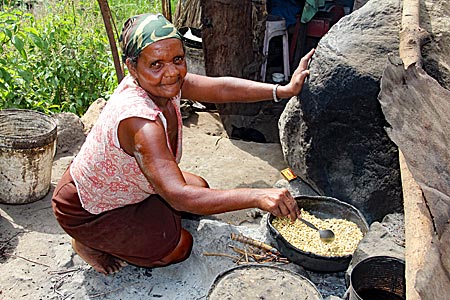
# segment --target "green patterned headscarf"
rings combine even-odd
[[[162,14],[142,14],[129,18],[125,23],[121,35],[119,38],[119,42],[122,49],[122,58],[124,62],[128,57],[133,58],[137,58],[143,49],[147,46],[153,43],[164,39],[175,38],[182,40],[182,37],[174,25],[167,20]]]

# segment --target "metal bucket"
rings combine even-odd
[[[0,202],[10,204],[21,204],[34,202],[44,197],[50,189],[53,158],[55,153],[56,147],[57,126],[54,120],[50,116],[36,111],[19,109],[6,109],[0,111]]]
[[[350,285],[349,300],[377,300],[381,299],[386,300],[406,300],[405,269],[405,265],[404,261],[397,258],[386,256],[373,256],[360,261],[352,270],[350,278]]]

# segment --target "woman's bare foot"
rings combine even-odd
[[[127,265],[127,263],[109,254],[89,247],[74,239],[72,239],[72,246],[75,252],[86,262],[90,265],[97,271],[103,274],[107,275],[115,273],[119,271],[123,267]]]

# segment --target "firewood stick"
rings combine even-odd
[[[231,239],[234,240],[238,241],[242,243],[251,245],[259,248],[260,249],[273,253],[277,255],[280,254],[278,250],[275,248],[269,245],[251,238],[247,237],[243,235],[237,235],[233,233],[231,233]]]
[[[242,249],[235,246],[230,245],[228,246],[234,250],[232,251],[234,251],[242,255],[244,255],[246,254],[252,258],[256,261],[258,261],[267,258],[267,256],[258,254],[252,252],[248,253],[247,251]]]
[[[206,256],[218,256],[227,257],[237,261],[241,259],[242,258],[231,255],[223,253],[215,253],[203,252],[203,255]]]

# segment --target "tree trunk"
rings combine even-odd
[[[200,0],[179,0],[176,9],[174,16],[174,24],[177,28],[186,27],[191,27],[201,29],[202,25],[201,24],[201,9]]]
[[[170,0],[162,0],[162,13],[166,18],[168,21],[172,22],[171,7],[171,5]]]
[[[261,51],[265,31],[266,1],[237,0],[201,0],[202,16],[202,34],[206,74],[210,76],[231,76],[255,80],[258,79],[263,58]],[[259,141],[264,139],[268,142],[279,142],[278,127],[277,121],[281,112],[273,108],[273,101],[252,103],[230,103],[217,105],[218,110],[225,129],[230,137]],[[240,136],[240,133],[235,135],[238,131],[233,131],[237,129],[250,129],[251,132],[255,132],[255,136]],[[255,137],[261,133],[265,138]]]
[[[252,33],[252,11],[251,0],[243,0],[239,1],[231,0],[201,0],[203,30],[202,34],[205,56],[206,72],[208,76],[231,76],[242,77],[243,71],[243,66],[250,64],[253,60]]]

